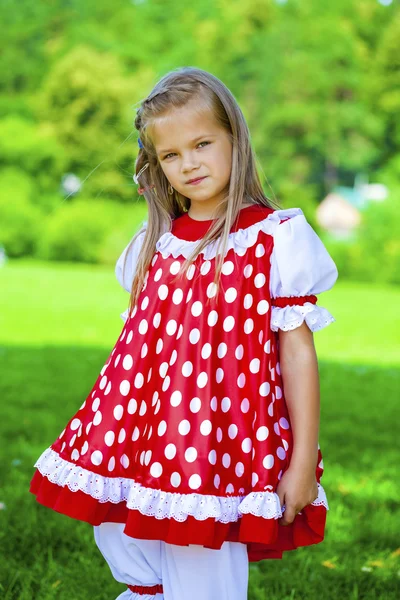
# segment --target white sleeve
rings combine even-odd
[[[271,256],[270,291],[272,299],[271,322],[271,327],[274,332],[280,329],[286,331],[300,326],[304,321],[313,332],[319,330],[335,321],[334,317],[324,308],[316,305],[316,300],[305,301],[304,296],[314,296],[333,287],[338,277],[338,271],[336,266],[321,240],[307,221],[301,209],[292,209],[275,211],[281,222],[276,226],[274,234],[274,247]],[[274,299],[279,299],[279,306],[274,306]]]
[[[127,245],[118,259],[115,266],[115,274],[118,281],[125,290],[130,293],[136,269],[138,258],[144,239],[146,231],[147,221],[142,224],[143,231],[141,231],[133,244],[131,246],[131,242]],[[126,321],[128,314],[128,309],[121,314],[121,318]],[[125,256],[126,258],[125,269],[124,266]]]

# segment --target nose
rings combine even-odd
[[[195,169],[199,169],[199,161],[197,156],[192,152],[188,152],[184,154],[183,153],[182,164],[182,171],[183,173],[187,173]]]

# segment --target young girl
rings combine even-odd
[[[316,295],[332,287],[338,277],[336,266],[299,208],[281,210],[265,197],[256,169],[248,128],[236,100],[220,80],[201,69],[182,68],[163,77],[139,107],[135,124],[140,136],[135,179],[148,204],[148,220],[117,260],[116,277],[131,296],[122,331],[87,398],[54,443],[38,459],[30,488],[39,502],[59,512],[94,525],[95,540],[116,579],[128,585],[119,600],[243,600],[247,598],[248,562],[282,557],[283,552],[323,541],[328,502],[320,482],[324,467],[318,441],[319,419],[319,381],[313,334],[335,320],[327,310],[317,305]]]

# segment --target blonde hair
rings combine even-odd
[[[211,110],[218,124],[228,132],[232,143],[232,166],[228,193],[214,213],[215,220],[189,257],[184,262],[178,275],[183,276],[194,260],[209,243],[218,240],[215,277],[214,281],[218,296],[220,277],[230,231],[244,202],[260,205],[271,208],[279,208],[278,203],[267,198],[263,191],[256,167],[256,157],[251,145],[248,127],[242,112],[234,96],[219,79],[206,71],[192,67],[184,67],[168,73],[160,79],[151,92],[141,103],[137,111],[135,125],[142,143],[135,165],[136,176],[141,187],[148,207],[147,227],[143,227],[137,232],[128,248],[126,255],[138,236],[146,229],[133,280],[129,305],[129,311],[133,310],[146,279],[146,274],[155,251],[157,241],[163,233],[171,230],[172,220],[188,211],[191,200],[174,190],[172,195],[168,193],[168,181],[161,168],[151,136],[151,128],[159,117],[164,116],[173,109],[182,107],[192,100]]]

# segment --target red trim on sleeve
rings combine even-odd
[[[158,584],[153,586],[127,585],[128,589],[135,593],[139,595],[151,595],[162,594],[163,592],[163,586],[160,584]]]
[[[272,301],[273,306],[283,308],[287,306],[303,305],[307,302],[310,302],[316,305],[317,301],[317,296],[313,295],[306,295],[308,296],[290,297],[282,297],[274,298]]]

